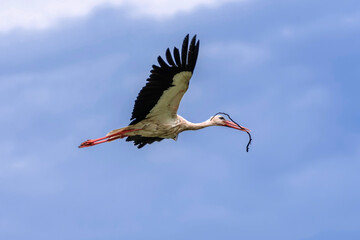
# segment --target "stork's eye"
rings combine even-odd
[[[221,120],[225,120],[225,118],[221,116],[218,118]]]

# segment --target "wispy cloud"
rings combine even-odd
[[[54,25],[57,21],[65,18],[80,17],[87,15],[96,7],[109,5],[113,7],[115,6],[128,7],[129,9],[129,15],[138,17],[143,16],[148,16],[158,18],[168,17],[182,11],[184,12],[188,12],[200,6],[211,7],[215,7],[227,2],[236,1],[242,1],[240,0],[186,0],[182,1],[160,0],[87,0],[77,1],[65,0],[61,1],[51,0],[23,0],[5,1],[1,1],[0,16],[0,32],[5,32],[15,28],[28,29],[44,29]]]

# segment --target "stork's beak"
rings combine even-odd
[[[229,120],[225,121],[225,125],[223,126],[225,126],[239,130],[244,131],[249,133],[250,131],[249,129],[242,126],[239,127],[238,125],[231,121],[227,121]]]

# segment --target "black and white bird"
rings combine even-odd
[[[182,43],[181,54],[178,48],[174,47],[173,56],[168,48],[165,54],[167,62],[166,63],[160,55],[157,59],[160,66],[153,65],[151,72],[146,84],[138,94],[133,110],[130,124],[126,127],[113,130],[104,137],[85,141],[79,147],[81,148],[88,147],[126,137],[126,141],[133,141],[135,146],[141,148],[147,144],[166,139],[172,139],[176,140],[179,133],[188,130],[196,130],[211,126],[224,126],[229,127],[249,133],[250,130],[235,123],[225,118],[221,115],[216,115],[201,123],[192,123],[177,114],[179,105],[182,98],[189,86],[189,82],[193,74],[197,59],[199,50],[199,41],[196,40],[196,35],[193,37],[189,46],[189,35],[186,35]]]

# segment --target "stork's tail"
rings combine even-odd
[[[121,128],[119,129],[113,130],[110,132],[104,137],[96,139],[88,140],[80,144],[79,148],[83,148],[92,146],[106,142],[115,141],[113,140],[120,139],[126,137],[127,137],[127,133],[138,130],[140,129],[127,129],[127,127],[123,128]]]

